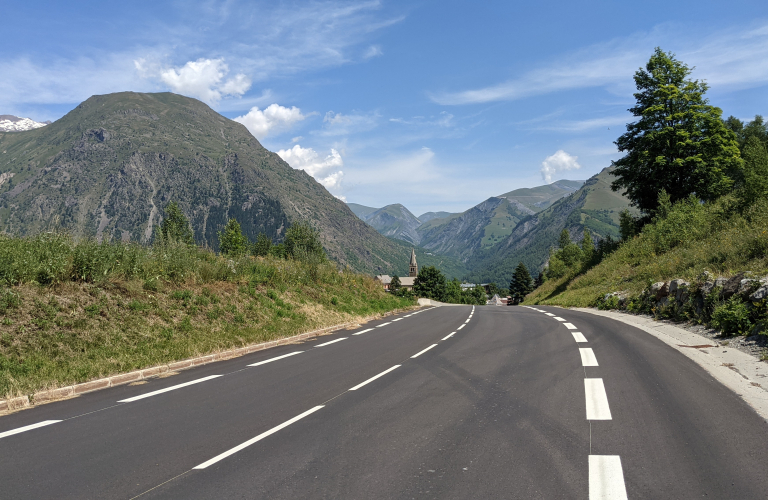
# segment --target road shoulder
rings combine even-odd
[[[764,419],[768,420],[768,391],[764,385],[768,387],[768,363],[763,362],[750,355],[735,349],[724,346],[710,339],[671,325],[658,322],[652,319],[620,312],[583,308],[573,308],[572,310],[609,318],[633,326],[650,334],[677,350],[700,366],[721,383],[733,391],[745,401]]]

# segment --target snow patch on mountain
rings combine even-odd
[[[0,132],[14,132],[31,130],[42,127],[50,123],[50,121],[44,122],[37,122],[29,118],[18,117],[11,115],[0,115]]]

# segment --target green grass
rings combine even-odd
[[[0,398],[23,395],[244,345],[271,340],[343,322],[360,321],[385,312],[412,305],[412,301],[388,295],[368,277],[338,269],[332,263],[310,263],[293,260],[247,257],[227,259],[200,248],[179,246],[154,247],[74,241],[65,235],[51,234],[22,239],[0,237]]]
[[[768,275],[768,202],[757,204],[746,213],[740,214],[733,209],[733,198],[724,198],[715,203],[703,205],[694,201],[686,201],[675,206],[666,219],[646,226],[641,234],[624,244],[601,263],[583,274],[572,273],[557,280],[551,280],[527,297],[525,303],[561,305],[567,307],[591,307],[607,293],[624,292],[630,297],[638,297],[651,283],[679,278],[694,282],[705,271],[721,276],[731,276],[739,272],[750,272],[757,276]]]

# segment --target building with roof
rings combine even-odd
[[[416,277],[418,276],[418,267],[416,258],[415,249],[412,249],[409,265],[409,273],[407,277],[398,277],[401,288],[412,290],[414,286]],[[374,280],[379,281],[385,289],[389,291],[392,279],[393,278],[388,275],[379,275],[374,277]]]

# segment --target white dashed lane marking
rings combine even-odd
[[[125,403],[132,402],[157,395],[163,393],[171,391],[220,377],[223,375],[213,375],[202,378],[155,391],[118,401],[120,403]],[[279,358],[274,358],[274,359],[260,363],[259,364],[268,362]],[[289,356],[290,355],[281,356],[281,358]],[[254,366],[253,364],[248,366]],[[291,353],[294,354],[299,354],[297,353]]]
[[[411,357],[411,358],[415,358],[426,352],[431,349],[437,346],[437,344],[434,344],[430,346],[412,356]]]
[[[354,391],[383,376],[401,366],[402,365],[396,365],[363,382],[349,389],[350,391]]]
[[[374,330],[374,328],[370,328],[363,330],[359,332],[354,333],[351,335],[360,335]]]
[[[453,336],[453,335],[457,332],[455,331],[451,333],[442,339],[442,340],[446,340]]]
[[[554,319],[558,321],[565,322],[566,320],[564,318],[560,317],[554,317]]]
[[[466,324],[464,324],[460,325],[457,329],[457,331],[460,330],[466,326]]]
[[[578,343],[587,343],[587,340],[581,332],[571,332],[573,336],[575,341]]]
[[[586,367],[593,366],[599,366],[593,351],[591,348],[580,348],[579,351],[581,357],[582,365]]]
[[[563,323],[565,327],[569,329],[574,330],[576,329],[576,326],[571,323]]]
[[[627,500],[627,496],[620,456],[596,455],[589,455],[589,500]]]
[[[298,351],[272,358],[259,362],[247,365],[253,367],[265,364],[282,359],[283,359],[300,353],[304,351]]]
[[[585,387],[586,413],[588,420],[612,420],[612,418],[602,378],[584,378]]]
[[[321,344],[314,346],[317,347],[321,347],[333,344],[347,339],[348,338],[340,338]]]
[[[391,325],[391,322],[388,322],[384,323],[379,325],[378,324],[376,328],[378,328],[389,325],[390,323]]]
[[[557,316],[555,314],[546,312],[544,314],[551,317]]]
[[[45,420],[37,423],[14,429],[10,430],[0,433],[0,439],[13,435],[53,424],[61,422],[61,420]]]

